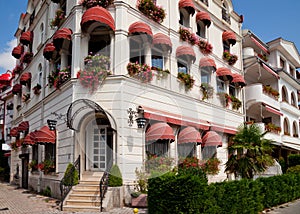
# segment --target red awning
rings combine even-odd
[[[31,133],[27,134],[23,141],[23,144],[28,145],[34,145],[36,141],[35,138],[35,132],[29,132]]]
[[[81,27],[83,31],[87,31],[88,27],[94,22],[99,22],[97,23],[103,24],[107,26],[112,30],[115,31],[115,25],[114,20],[110,13],[104,8],[99,6],[95,6],[86,10],[82,17],[81,23]]]
[[[25,85],[31,81],[32,76],[30,72],[25,72],[21,75],[20,79],[20,83],[21,85]]]
[[[199,131],[198,131],[193,127],[187,127],[183,129],[182,129],[179,134],[178,137],[178,144],[189,143],[195,143],[199,144],[203,142],[202,141],[201,136]]]
[[[168,36],[161,33],[158,33],[153,36],[153,40],[152,44],[155,46],[165,46],[168,50],[172,51],[172,43],[169,37]]]
[[[28,121],[25,121],[21,122],[18,126],[18,131],[20,132],[24,131],[28,131],[29,129],[29,122]]]
[[[71,37],[73,33],[71,29],[67,28],[63,28],[58,30],[57,30],[54,35],[53,38],[53,43],[56,49],[59,50],[61,47],[63,43],[63,40],[67,40],[71,41],[72,38]]]
[[[229,43],[230,44],[235,45],[236,41],[236,36],[234,32],[230,31],[224,31],[222,35],[223,42],[224,41],[228,41]]]
[[[267,48],[268,47],[266,47],[262,44],[260,43],[262,42],[260,42],[255,38],[252,36],[250,37],[253,42],[262,50],[266,53],[269,54],[270,54],[270,53]]]
[[[18,129],[19,128],[15,127],[11,129],[10,132],[10,136],[15,137],[17,137],[19,133],[18,130]]]
[[[48,60],[50,60],[52,58],[53,54],[53,53],[56,49],[54,45],[52,44],[54,43],[47,43],[44,48],[43,51],[43,56]]]
[[[13,48],[12,52],[12,56],[16,58],[16,59],[20,59],[21,56],[24,51],[24,47],[20,45],[16,46],[15,48]]]
[[[280,110],[276,109],[271,106],[268,105],[264,103],[262,103],[263,107],[264,105],[267,112],[268,111],[277,115],[282,116],[284,115],[282,114],[284,113],[280,112]]]
[[[243,76],[239,74],[235,73],[231,75],[233,76],[233,80],[230,82],[238,84],[239,86],[243,87],[247,84],[246,83]]]
[[[168,124],[163,122],[159,122],[152,125],[150,127],[147,131],[146,134],[146,142],[152,141],[163,140],[175,140],[175,137],[172,129]]]
[[[278,74],[276,73],[274,73],[276,72],[271,69],[273,68],[271,68],[262,62],[263,63],[261,63],[263,68],[278,79],[280,78]]]
[[[202,146],[222,146],[222,140],[221,136],[214,131],[209,131],[203,136],[202,141]]]
[[[213,67],[216,71],[216,64],[214,60],[208,57],[202,57],[200,60],[199,65],[201,68],[204,67]]]
[[[41,129],[35,132],[35,139],[36,143],[54,143],[52,144],[56,143],[56,134],[55,130],[50,130],[48,126],[43,126]]]
[[[193,0],[180,0],[178,5],[180,9],[183,8],[187,10],[190,14],[194,15],[195,11],[195,7],[193,2],[191,1]]]
[[[221,79],[225,81],[227,80],[231,81],[233,78],[232,74],[230,70],[231,69],[229,69],[225,67],[221,67],[217,69],[216,72],[217,76]]]
[[[132,24],[129,27],[128,31],[130,35],[139,34],[144,34],[148,35],[152,40],[153,35],[152,31],[149,25],[146,24],[142,22],[136,22]]]
[[[8,73],[1,74],[0,77],[0,84],[6,85],[10,85],[12,77],[12,76],[11,72],[6,72]]]
[[[211,19],[209,13],[203,11],[199,11],[198,13],[197,11],[196,18],[196,22],[202,21],[208,28],[211,24]]]
[[[192,47],[188,46],[179,46],[176,50],[176,57],[180,58],[181,57],[186,57],[190,58],[193,62],[195,61],[196,57],[195,53]]]
[[[23,32],[21,35],[20,39],[20,43],[24,44],[22,45],[27,45],[31,43],[33,40],[33,32],[29,31],[25,31],[27,32]]]
[[[13,86],[12,91],[13,94],[21,94],[22,92],[22,85],[21,84],[17,84]]]

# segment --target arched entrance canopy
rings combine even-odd
[[[81,123],[85,116],[92,114],[95,114],[95,118],[97,114],[102,114],[107,117],[110,122],[111,127],[114,131],[117,128],[116,123],[111,114],[105,110],[95,102],[91,100],[85,99],[79,99],[75,101],[69,106],[67,113],[67,127],[73,130],[78,131]]]

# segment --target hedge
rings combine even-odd
[[[298,165],[300,165],[300,154],[290,154],[288,157],[288,167],[292,167]]]
[[[149,179],[148,194],[148,214],[155,214],[169,213],[180,214],[195,214],[199,213],[214,214],[240,213],[251,214],[256,214],[266,208],[271,207],[300,198],[300,173],[294,173],[253,180],[241,179],[243,180],[209,184],[200,176],[191,174],[169,173],[162,176]]]

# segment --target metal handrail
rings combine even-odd
[[[78,172],[78,178],[80,181],[80,154],[77,159],[73,164],[74,167],[70,170],[68,174],[65,174],[63,178],[62,178],[60,182],[61,200],[61,210],[63,210],[63,204],[64,200],[72,188],[73,184],[73,176],[74,170],[77,170]]]
[[[100,210],[102,213],[103,209],[103,201],[105,194],[107,191],[108,187],[109,173],[105,171],[101,179],[99,184],[100,192]]]

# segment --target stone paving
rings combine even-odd
[[[87,214],[82,212],[65,212],[59,210],[59,202],[55,199],[35,194],[31,193],[24,189],[5,183],[0,183],[0,214],[57,214],[55,213],[64,214],[74,213],[81,214]],[[114,209],[109,212],[102,212],[102,214],[133,214],[133,208],[127,208],[123,207],[125,208],[120,208]],[[147,209],[139,209],[139,214],[143,214],[147,213]],[[93,214],[99,214],[99,212],[87,212]]]

